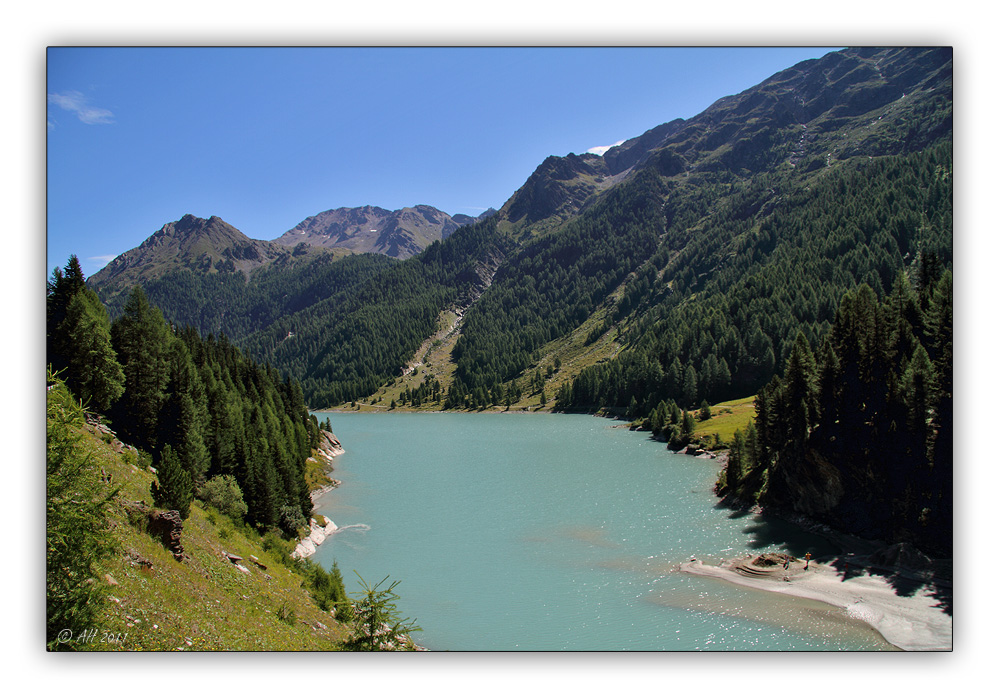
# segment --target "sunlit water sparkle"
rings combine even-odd
[[[332,519],[341,529],[320,546],[313,559],[327,568],[336,559],[350,594],[361,590],[355,571],[370,583],[399,579],[400,611],[423,628],[414,639],[431,650],[884,650],[892,648],[874,631],[840,610],[820,603],[778,596],[679,572],[676,567],[693,556],[712,564],[743,554],[772,550],[820,555],[831,550],[826,542],[789,524],[719,507],[711,489],[719,471],[715,461],[675,455],[643,433],[631,432],[606,419],[577,415],[435,413],[316,413],[320,420],[328,418],[347,452],[335,460],[335,476],[343,485],[320,498],[318,512]]]

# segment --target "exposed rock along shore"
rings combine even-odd
[[[324,430],[321,431],[320,442],[317,448],[318,456],[326,462],[328,474],[334,470],[332,464],[334,458],[346,453],[338,439],[333,433]],[[340,485],[340,481],[336,479],[331,478],[331,484],[315,490],[311,491],[310,495],[314,505],[319,497]]]
[[[332,433],[325,430],[321,431],[319,447],[318,445],[317,449],[320,455],[330,461],[337,456],[346,453],[336,436]]]
[[[315,517],[310,520],[310,530],[308,535],[304,538],[300,540],[291,554],[293,558],[305,558],[315,553],[317,546],[321,544],[326,538],[336,532],[338,528],[336,524],[331,520],[326,519],[325,524],[321,524]]]
[[[316,547],[339,529],[332,520],[322,518],[322,523],[314,517],[309,522],[310,528],[309,533],[300,540],[291,554],[293,558],[302,558],[310,556],[316,552]],[[318,457],[326,461],[328,468],[328,473],[333,470],[333,460],[346,452],[337,438],[333,433],[323,430],[320,436],[320,442],[317,448]],[[314,505],[319,497],[340,485],[340,481],[331,478],[331,484],[310,492]]]

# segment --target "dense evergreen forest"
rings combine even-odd
[[[225,502],[260,532],[294,534],[312,511],[303,465],[319,438],[319,427],[307,411],[374,396],[387,408],[484,409],[497,406],[611,413],[627,417],[676,450],[688,443],[713,403],[755,396],[756,418],[730,441],[728,461],[716,490],[736,505],[752,503],[805,515],[861,537],[913,542],[930,554],[951,557],[953,529],[952,191],[951,52],[947,49],[864,49],[839,52],[788,69],[742,94],[722,98],[694,119],[670,121],[599,156],[548,158],[497,213],[470,223],[405,261],[374,254],[340,256],[301,244],[244,273],[235,264],[253,245],[213,250],[208,232],[224,231],[220,220],[169,227],[170,235],[187,235],[129,270],[142,286],[88,287],[75,257],[52,277],[47,299],[49,363],[77,399],[106,418],[122,440],[138,448],[138,460],[157,469],[154,503],[185,513],[193,497]],[[340,573],[301,563],[325,605],[344,602]],[[441,345],[433,368],[396,383],[424,342]],[[449,358],[440,323],[457,322]],[[199,259],[180,260],[174,249],[206,250]],[[225,224],[226,242],[243,235]]]
[[[543,236],[526,245],[499,270],[492,284],[465,318],[462,336],[452,352],[457,367],[446,407],[480,407],[501,402],[494,397],[509,393],[501,385],[512,381],[538,361],[537,351],[545,344],[569,332],[584,322],[633,269],[655,252],[661,216],[659,202],[665,187],[655,174],[648,171],[610,192],[608,197],[557,234]]]
[[[510,238],[497,232],[495,219],[488,218],[460,229],[445,241],[436,241],[420,254],[403,262],[377,254],[354,255],[332,262],[322,256],[299,264],[277,265],[253,271],[249,278],[240,273],[198,274],[190,270],[176,270],[142,285],[151,302],[161,308],[167,317],[236,343],[249,355],[287,375],[298,377],[307,403],[314,406],[332,405],[373,393],[382,384],[397,375],[426,337],[433,333],[442,310],[468,305],[488,282],[494,268],[514,246]]]
[[[313,509],[304,475],[304,464],[319,440],[319,427],[306,408],[301,386],[287,378],[282,379],[274,368],[253,362],[225,339],[202,338],[193,327],[178,328],[166,322],[160,310],[150,304],[140,286],[134,289],[114,324],[95,293],[88,288],[75,255],[64,270],[56,269],[47,287],[47,346],[50,369],[89,410],[104,414],[122,441],[135,447],[141,461],[155,466],[158,478],[152,494],[155,504],[186,514],[194,493],[223,488],[244,505],[247,521],[263,530],[277,527],[289,535],[305,524]]]
[[[168,259],[153,263],[143,290],[171,322],[228,339],[252,357],[300,380],[307,403],[318,408],[369,397],[400,374],[447,309],[463,312],[440,400],[440,407],[475,409],[512,403],[526,391],[551,399],[558,410],[608,410],[638,418],[673,400],[683,409],[755,394],[787,360],[799,331],[814,345],[830,330],[842,294],[864,283],[883,298],[899,271],[913,271],[921,259],[932,255],[947,269],[951,263],[951,52],[946,48],[848,49],[791,67],[743,93],[721,99],[694,119],[669,121],[601,156],[548,158],[496,215],[466,226],[403,263],[371,254],[336,260],[301,246],[249,274],[184,268]],[[557,343],[586,325],[587,343],[599,346],[604,355],[553,373]],[[122,310],[115,299],[108,309],[115,318]],[[98,290],[108,302],[120,291]]]
[[[757,396],[757,418],[745,433],[737,433],[726,470],[721,474],[718,491],[736,498],[811,514],[844,530],[884,540],[916,542],[926,550],[950,557],[952,547],[953,417],[952,275],[932,256],[925,257],[914,286],[902,272],[882,302],[866,283],[844,295],[830,331],[814,344],[801,331],[794,342],[781,377],[775,376]]]
[[[900,271],[914,269],[923,258],[951,267],[952,174],[951,143],[946,142],[919,153],[873,160],[864,158],[803,183],[773,173],[714,187],[696,182],[672,192],[667,201],[667,226],[656,253],[631,276],[613,310],[626,328],[621,340],[628,349],[606,363],[587,369],[557,394],[559,408],[615,407],[645,416],[662,400],[673,400],[690,409],[704,399],[714,402],[755,394],[787,360],[800,331],[814,344],[830,330],[842,294],[866,283],[879,297],[886,295]],[[709,208],[718,188],[732,193],[693,228],[699,210]],[[671,203],[684,212],[670,221]]]
[[[611,409],[634,417],[648,415],[663,401],[675,401],[684,408],[755,394],[787,359],[800,330],[815,344],[830,328],[841,296],[863,282],[882,297],[901,270],[913,270],[921,256],[933,255],[946,269],[951,263],[952,165],[950,140],[916,153],[878,158],[860,157],[818,172],[766,171],[746,178],[710,170],[681,178],[663,172],[663,156],[608,192],[567,225],[542,236],[500,232],[495,217],[469,225],[404,262],[370,253],[332,261],[321,256],[243,273],[200,274],[183,268],[142,284],[147,296],[173,321],[236,343],[250,356],[300,380],[307,404],[332,405],[370,395],[396,376],[435,327],[442,310],[469,306],[453,354],[455,377],[441,405],[445,408],[483,408],[521,395],[526,385],[539,392],[530,377],[546,344],[567,334],[599,312],[604,318],[588,340],[612,332],[622,351],[552,391],[557,409]]]

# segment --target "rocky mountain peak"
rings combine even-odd
[[[950,128],[950,115],[932,115],[929,108],[921,108],[921,124],[914,124],[905,143],[898,142],[898,121],[915,120],[905,100],[940,94],[940,103],[950,100],[952,52],[948,47],[929,48],[849,49],[801,62],[736,95],[721,97],[702,113],[688,120],[678,119],[662,124],[607,151],[603,157],[610,175],[620,178],[649,162],[675,170],[683,162],[682,170],[729,171],[740,176],[787,164],[802,162],[820,167],[827,157],[874,156],[921,149]],[[671,151],[666,164],[662,161],[662,152]]]
[[[99,286],[115,287],[126,291],[141,280],[152,279],[181,267],[204,273],[240,271],[246,273],[276,257],[282,251],[272,243],[251,239],[226,221],[214,215],[206,219],[185,213],[179,220],[165,224],[136,248],[123,253],[91,277],[91,282]]]
[[[350,208],[344,207],[328,210],[307,218],[275,240],[277,244],[293,247],[302,243],[312,246],[348,249],[355,253],[376,252],[400,259],[404,259],[418,253],[436,240],[444,239],[464,223],[429,205],[421,204],[392,211],[370,205]]]

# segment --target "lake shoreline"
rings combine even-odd
[[[319,545],[336,531],[338,527],[334,522],[326,519],[321,524],[316,518],[316,509],[322,496],[328,493],[341,485],[341,481],[333,478],[329,475],[335,470],[334,461],[336,457],[346,453],[336,435],[325,430],[321,430],[319,443],[316,449],[317,456],[325,466],[324,475],[331,482],[321,487],[311,490],[309,494],[313,508],[313,514],[309,522],[309,532],[298,541],[291,555],[295,558],[307,558],[315,553]]]
[[[767,512],[791,525],[821,537],[833,545],[833,551],[852,551],[850,555],[829,553],[830,558],[823,557],[823,564],[814,559],[806,572],[803,561],[796,561],[787,572],[779,564],[777,572],[783,574],[775,580],[772,575],[763,580],[751,579],[737,572],[736,566],[749,563],[746,558],[729,560],[721,566],[708,566],[699,561],[679,563],[685,559],[672,557],[676,566],[685,573],[714,577],[759,590],[804,598],[843,609],[851,619],[863,622],[880,634],[892,646],[906,650],[951,650],[951,619],[924,585],[916,584],[919,593],[912,597],[900,596],[892,586],[899,587],[899,570],[881,572],[874,563],[877,556],[867,557],[886,547],[883,542],[863,541],[832,531],[828,527],[785,513]],[[664,449],[671,454],[711,460],[716,470],[724,467],[727,453],[690,453],[685,450]],[[758,507],[741,507],[713,496],[713,501],[729,510],[741,510],[761,514],[764,510]],[[526,414],[520,411],[486,411],[486,415],[511,414]],[[466,411],[432,411],[441,414],[482,414]],[[610,427],[627,428],[628,422],[615,421]],[[427,413],[431,411],[401,410],[400,414]],[[420,434],[429,427],[414,427]],[[849,566],[850,576],[843,567],[842,563]]]
[[[893,574],[884,575],[858,565],[850,572],[851,559],[837,559],[829,564],[810,562],[807,570],[805,561],[792,559],[787,569],[780,565],[759,565],[763,557],[748,556],[729,560],[719,566],[708,565],[697,559],[682,563],[679,570],[686,573],[716,578],[753,589],[814,600],[845,610],[850,617],[864,622],[879,632],[888,643],[902,650],[917,651],[952,651],[952,620],[927,585],[919,585],[908,594],[900,594],[891,581]]]

